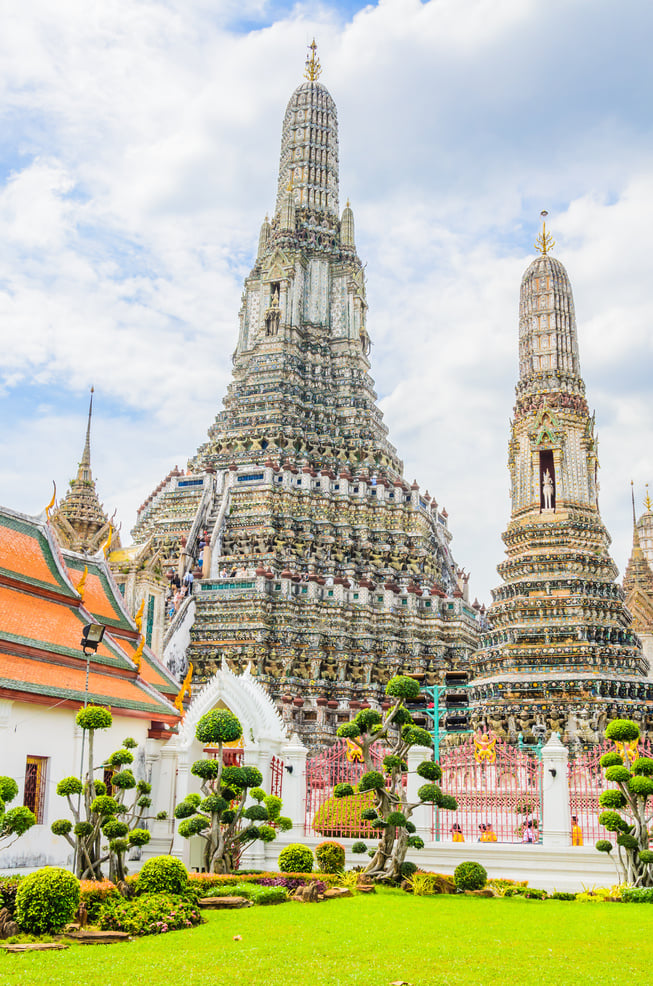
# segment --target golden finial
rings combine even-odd
[[[649,485],[650,484],[646,483],[646,496],[645,494],[644,504],[648,512],[652,511],[653,507],[649,493]]]
[[[542,230],[534,245],[543,255],[547,254],[555,244],[555,242],[547,231],[545,220],[549,213],[544,209],[540,214],[543,221],[542,226]]]
[[[143,598],[141,601],[140,607],[134,616],[134,621],[136,625],[140,634],[142,627],[142,618],[143,616],[145,599]]]
[[[317,46],[314,38],[312,42],[308,47],[311,51],[311,55],[306,57],[306,65],[304,74],[307,79],[312,82],[317,80],[322,71],[319,59],[317,59],[316,54]]]
[[[192,692],[191,680],[192,678],[193,666],[190,662],[187,673],[180,690],[173,703],[182,715],[184,714],[183,703],[184,697],[187,693],[190,699]]]
[[[54,505],[56,500],[56,483],[57,482],[53,481],[53,494],[51,499],[49,503],[45,508],[46,518],[49,522],[50,518],[50,512]]]
[[[346,208],[350,208],[350,202],[349,198],[347,198],[346,203]]]
[[[294,169],[291,169],[288,183],[286,191],[290,194],[294,191]]]
[[[76,587],[76,590],[80,596],[82,603],[84,600],[84,595],[86,586],[86,582],[88,574],[88,566],[85,566],[81,577]]]

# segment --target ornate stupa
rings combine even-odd
[[[194,571],[196,586],[190,602],[183,601],[165,631],[164,656],[182,676],[190,660],[196,682],[206,681],[225,659],[234,670],[251,665],[282,710],[287,723],[313,748],[332,740],[337,727],[359,703],[381,704],[385,682],[398,670],[421,671],[432,684],[446,668],[466,663],[478,641],[479,608],[469,605],[467,580],[452,558],[447,512],[425,491],[407,481],[377,404],[370,368],[364,269],[356,250],[353,210],[339,210],[337,112],[332,96],[318,80],[320,67],[312,44],[303,83],[292,93],[283,122],[275,211],[262,223],[255,265],[245,281],[232,379],[223,405],[187,472],[171,474],[140,509],[133,536],[156,546],[171,580]]]
[[[89,405],[88,418],[84,446],[76,477],[70,481],[68,492],[52,514],[51,519],[60,543],[71,550],[94,554],[107,542],[111,533],[111,541],[114,547],[119,546],[118,534],[114,531],[99,499],[91,469],[91,450],[90,443],[93,397],[92,387]]]
[[[616,582],[617,568],[609,553],[611,540],[601,518],[598,501],[598,464],[594,417],[588,410],[580,365],[572,289],[564,266],[548,252],[554,244],[544,225],[537,244],[541,252],[526,270],[521,285],[519,320],[519,375],[509,448],[512,512],[505,534],[506,559],[497,567],[503,583],[495,590],[488,615],[491,626],[475,659],[474,695],[478,720],[513,739],[520,732],[527,738],[552,728],[589,742],[599,737],[605,719],[616,715],[639,719],[645,730],[653,726],[653,710],[646,681],[647,664],[620,586]]]
[[[631,555],[624,576],[623,583],[627,606],[633,617],[633,626],[641,640],[644,653],[649,665],[649,677],[653,677],[652,671],[653,665],[653,567],[653,511],[648,489],[645,498],[646,512],[636,521],[634,495],[633,496],[633,545]]]

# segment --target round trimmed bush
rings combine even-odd
[[[267,843],[275,840],[277,836],[276,830],[272,826],[268,825],[261,825],[259,828],[259,838],[265,843]]]
[[[326,841],[319,844],[315,850],[315,855],[318,865],[320,871],[324,873],[337,873],[344,870],[345,862],[345,849],[341,844],[333,841]]]
[[[345,723],[338,727],[336,733],[339,738],[354,738],[360,736],[360,728],[356,722],[352,721],[353,722]]]
[[[415,745],[428,748],[433,747],[433,739],[430,733],[426,730],[420,727],[413,725],[407,725],[402,728],[401,735],[403,740],[411,745]]]
[[[209,795],[201,801],[199,807],[201,811],[209,813],[215,813],[220,814],[228,808],[228,802],[221,796],[214,794]],[[254,816],[246,816],[250,818]]]
[[[203,743],[227,743],[237,741],[242,735],[242,727],[238,718],[231,711],[224,709],[214,709],[201,717],[196,728],[196,738]]]
[[[639,861],[647,865],[653,863],[653,851],[648,849],[644,849],[639,851],[638,857]]]
[[[481,864],[473,861],[460,863],[456,868],[454,874],[454,881],[457,889],[464,891],[471,891],[483,889],[487,881],[487,872]]]
[[[0,800],[6,803],[10,802],[18,795],[18,785],[14,779],[3,774],[0,778]]]
[[[119,839],[125,837],[129,831],[129,826],[125,823],[117,819],[110,817],[102,827],[103,834],[110,839]]]
[[[138,875],[137,886],[137,893],[166,893],[178,895],[184,893],[188,885],[188,873],[183,863],[178,859],[169,855],[162,855],[148,860],[143,867]]]
[[[407,820],[403,812],[397,811],[393,811],[388,814],[386,821],[389,826],[401,827],[405,827]]]
[[[279,817],[282,806],[282,799],[275,795],[266,795],[263,800],[263,802],[268,811],[268,815],[271,820],[275,820]]]
[[[455,797],[451,795],[442,793],[438,807],[443,810],[456,811],[458,807],[458,803]]]
[[[418,867],[414,862],[409,861],[405,861],[401,866],[400,870],[401,876],[405,879],[409,879],[417,871]]]
[[[595,845],[595,847],[598,851],[608,853],[612,852],[613,848],[612,843],[608,840],[598,840]]]
[[[383,789],[385,785],[385,782],[382,774],[378,771],[367,771],[361,778],[358,785],[358,789],[361,793],[372,790]]]
[[[413,718],[409,710],[403,706],[399,706],[395,711],[392,721],[392,725],[400,727],[413,723]]]
[[[107,766],[118,767],[133,763],[134,757],[130,750],[122,748],[111,754],[111,755],[106,762]]]
[[[79,838],[84,838],[90,835],[93,830],[94,826],[90,822],[86,821],[79,821],[74,827],[74,834]]]
[[[246,781],[244,768],[234,765],[224,766],[221,777],[221,784],[226,787],[227,786],[237,789],[243,789],[246,785]]]
[[[647,798],[653,795],[653,779],[646,776],[633,776],[628,783],[629,790],[634,794],[640,797]]]
[[[112,787],[123,790],[129,790],[136,787],[136,780],[133,774],[130,770],[123,770],[112,775],[111,781]]]
[[[653,759],[648,757],[641,757],[636,759],[632,765],[632,770],[635,775],[648,776],[653,776]]]
[[[624,807],[628,801],[625,796],[620,790],[614,789],[607,789],[600,794],[599,799],[599,804],[602,808],[619,810]]]
[[[186,799],[177,804],[174,810],[174,817],[178,819],[184,819],[190,817],[196,813],[196,807]]]
[[[598,818],[599,824],[609,831],[614,832],[618,832],[622,831],[627,827],[627,823],[622,818],[616,811],[607,810],[600,813]]]
[[[370,708],[368,709],[361,709],[356,715],[354,720],[360,729],[361,733],[365,732],[370,733],[373,727],[379,725],[382,721],[382,716],[377,710]]]
[[[621,755],[615,751],[610,751],[600,756],[600,763],[601,767],[606,768],[618,765],[623,766],[623,759]]]
[[[435,784],[424,784],[418,790],[418,796],[421,801],[439,805],[442,797],[442,790]]]
[[[197,760],[191,765],[191,774],[199,777],[205,780],[209,780],[217,778],[220,767],[219,761],[213,759]]]
[[[57,819],[51,825],[51,831],[58,836],[64,836],[72,830],[72,822],[68,819]]]
[[[71,796],[80,794],[83,789],[82,783],[78,777],[72,776],[62,779],[58,784],[56,790],[58,795],[65,796]]]
[[[372,821],[376,819],[378,814],[375,808],[367,808],[361,811],[360,817],[365,820]]]
[[[605,774],[606,780],[610,782],[620,782],[624,783],[629,781],[632,775],[628,769],[624,766],[615,765],[606,769]]]
[[[630,742],[639,738],[640,732],[639,728],[635,722],[625,719],[616,719],[609,723],[605,731],[606,738],[613,741],[626,742]]]
[[[258,802],[262,802],[266,796],[264,789],[260,787],[254,787],[249,792],[251,797]]]
[[[419,776],[429,781],[434,782],[441,780],[442,776],[441,766],[433,761],[424,761],[419,764],[416,771]]]
[[[45,867],[29,875],[20,882],[16,896],[15,919],[22,931],[31,934],[39,935],[56,933],[62,930],[75,914],[80,900],[80,884],[76,877],[66,870],[56,867]]]
[[[108,709],[100,706],[90,705],[85,708],[81,708],[76,716],[76,722],[82,729],[87,730],[105,729],[110,727],[112,723],[112,715]]]
[[[365,843],[361,841],[357,841],[353,843],[351,848],[351,852],[355,854],[362,854],[367,852],[367,847]]]
[[[639,847],[637,840],[634,836],[628,833],[622,833],[617,838],[617,844],[628,850],[637,850]]]
[[[146,829],[140,828],[135,828],[128,834],[128,841],[130,846],[136,846],[141,847],[149,843],[152,834]]]
[[[103,816],[112,815],[116,813],[120,807],[118,802],[113,797],[106,795],[100,795],[95,798],[91,804],[91,812]]]
[[[262,805],[257,804],[249,807],[244,811],[244,817],[252,821],[268,821],[268,810]]]
[[[188,838],[201,832],[210,826],[209,820],[204,815],[196,815],[180,822],[178,829],[179,834],[184,838]]]
[[[416,828],[415,824],[411,821],[409,819],[406,823],[405,827],[408,833],[410,834],[414,834],[416,832]]]
[[[138,745],[135,739],[131,737],[128,737],[123,741],[122,746],[127,749],[135,749]]]
[[[419,850],[423,849],[425,845],[424,840],[420,836],[414,835],[410,835],[407,841],[408,847]]]
[[[420,690],[419,682],[414,679],[404,675],[395,675],[388,682],[385,690],[387,695],[392,697],[411,700],[415,699],[419,696]]]
[[[247,788],[255,788],[261,785],[263,779],[261,771],[258,768],[251,766],[242,767],[244,782],[243,786]]]
[[[278,864],[280,872],[287,872],[308,873],[313,871],[314,858],[312,850],[308,847],[301,844],[291,844],[280,852],[278,859]]]
[[[351,796],[355,793],[352,785],[348,783],[340,783],[335,785],[333,792],[333,796],[338,799]]]
[[[394,770],[399,770],[403,772],[407,771],[407,765],[405,760],[398,756],[394,755],[386,755],[383,760],[383,767],[385,772],[390,773]]]

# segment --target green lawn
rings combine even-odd
[[[110,946],[74,946],[63,952],[0,955],[0,983],[24,986],[176,986],[274,986],[320,984],[332,986],[382,986],[401,979],[415,986],[587,986],[618,983],[622,986],[648,986],[653,980],[653,906],[485,899],[454,896],[416,898],[389,889],[373,895],[313,904],[294,903],[229,912],[209,912],[205,926]]]

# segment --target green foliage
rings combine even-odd
[[[613,741],[626,742],[630,742],[640,737],[640,730],[636,723],[630,720],[622,719],[615,719],[609,723],[605,731],[606,738]]]
[[[134,757],[130,750],[124,748],[120,748],[110,755],[106,762],[107,766],[118,767],[133,763]]]
[[[383,764],[384,771],[390,773],[394,770],[399,770],[403,772],[407,772],[407,764],[404,759],[396,755],[389,754],[384,757]]]
[[[619,765],[623,765],[623,759],[621,755],[615,751],[609,751],[600,757],[600,763],[601,767],[606,768]]]
[[[345,862],[345,848],[339,843],[331,841],[326,841],[319,844],[315,850],[315,855],[318,865],[320,871],[326,873],[337,873],[344,870]]]
[[[210,827],[210,822],[205,816],[199,815],[196,815],[183,821],[179,825],[178,830],[180,835],[184,838],[189,838],[202,832],[206,829]]]
[[[365,773],[361,778],[358,784],[358,789],[360,793],[372,790],[384,789],[385,783],[382,773],[373,770]]]
[[[420,837],[416,835],[412,835],[408,837],[407,843],[408,847],[414,849],[419,850],[423,849],[425,845],[424,840]]]
[[[608,789],[603,791],[599,797],[599,804],[602,808],[619,810],[627,804],[627,800],[624,794],[619,789]]]
[[[636,851],[639,847],[637,839],[629,833],[622,833],[617,838],[617,844],[626,849],[632,851]]]
[[[94,785],[95,795],[103,795],[107,794],[107,786],[103,780],[95,780]],[[85,788],[86,791],[87,784]]]
[[[374,726],[378,726],[382,721],[382,716],[377,710],[371,708],[367,709],[361,709],[354,718],[354,722],[358,725],[361,733],[371,733]]]
[[[626,887],[628,888],[623,888],[621,892],[622,900],[627,903],[649,903],[653,904],[653,887]]]
[[[429,748],[433,746],[433,739],[430,733],[426,730],[420,727],[412,725],[407,725],[402,728],[401,732],[401,736],[404,741],[412,746],[416,745]]]
[[[439,786],[435,784],[424,784],[418,790],[418,796],[421,801],[438,805],[440,804],[442,797],[442,792]]]
[[[258,768],[250,766],[245,766],[240,769],[243,771],[243,787],[248,788],[257,787],[261,784],[263,779],[261,771]]]
[[[112,723],[112,715],[108,709],[97,705],[89,705],[85,708],[81,708],[76,716],[76,722],[83,730],[92,730],[105,729],[110,727]]]
[[[202,796],[196,792],[192,792],[187,794],[184,800],[191,805],[196,809],[198,808],[202,800]]]
[[[230,786],[237,789],[243,789],[246,785],[246,780],[243,768],[231,765],[223,768],[221,779],[222,786]]]
[[[174,817],[178,819],[184,819],[193,816],[196,812],[198,806],[194,806],[187,798],[177,804],[174,811]]]
[[[419,764],[416,772],[421,777],[432,782],[441,780],[442,772],[440,765],[438,763],[428,760],[430,761],[424,761]]]
[[[355,841],[351,847],[351,852],[355,854],[362,854],[367,852],[367,847],[365,843],[361,841]]]
[[[214,709],[201,717],[196,728],[196,738],[203,743],[227,743],[237,741],[242,735],[242,727],[240,722],[234,714],[225,709]]]
[[[607,781],[612,782],[620,782],[625,783],[629,781],[632,775],[628,769],[624,766],[615,765],[610,767],[605,770],[605,776]]]
[[[341,738],[348,738],[352,739],[359,736],[361,731],[358,725],[355,721],[344,723],[337,728],[337,736]]]
[[[456,811],[458,807],[457,801],[455,797],[451,795],[442,793],[440,800],[439,807],[441,810],[445,810]]]
[[[100,816],[104,816],[116,814],[119,808],[119,804],[113,797],[106,795],[101,795],[96,797],[91,804],[91,812]]]
[[[129,832],[128,839],[129,845],[141,847],[150,842],[151,834],[147,829],[141,828],[134,828]]]
[[[603,826],[607,831],[614,832],[621,832],[628,828],[628,825],[616,811],[607,810],[602,812],[601,812],[598,818],[599,824]]]
[[[209,813],[215,813],[219,815],[228,808],[228,802],[222,797],[215,794],[209,795],[200,802],[199,809],[204,812]]]
[[[419,696],[420,690],[419,682],[414,679],[404,675],[396,675],[389,680],[386,686],[386,695],[395,698],[411,700],[415,699]]]
[[[312,850],[308,847],[301,844],[291,844],[280,852],[278,859],[278,864],[280,872],[289,872],[308,873],[313,870],[314,857]]]
[[[413,723],[413,718],[409,710],[403,706],[399,706],[395,711],[392,722],[393,726],[401,727]]]
[[[648,776],[653,776],[653,759],[648,757],[641,757],[636,759],[632,765],[632,771],[635,775]]]
[[[405,827],[407,819],[403,813],[399,811],[393,811],[388,814],[385,820],[388,826],[392,826],[399,827]]]
[[[405,827],[408,833],[410,834],[414,834],[416,832],[416,828],[415,824],[411,821],[409,819],[406,823]]]
[[[288,817],[279,815],[275,820],[276,824],[280,831],[284,832],[290,830],[293,826],[292,820]]]
[[[262,805],[257,804],[249,807],[243,813],[244,817],[252,821],[268,821],[268,810]]]
[[[24,806],[17,806],[5,812],[4,816],[0,816],[0,835],[6,836],[11,835],[21,836],[34,825],[36,824],[36,818],[33,812],[28,808]]]
[[[401,865],[400,871],[402,878],[406,879],[410,879],[414,875],[418,868],[414,862],[408,861],[404,861]]]
[[[177,858],[167,855],[163,855],[147,860],[139,874],[137,882],[137,890],[138,894],[156,893],[183,894],[188,886],[188,873],[183,863]]]
[[[208,780],[217,778],[220,768],[219,760],[214,759],[206,759],[195,761],[191,767],[191,774],[199,777],[204,780]]]
[[[282,799],[275,795],[265,795],[263,801],[268,811],[268,816],[270,820],[275,820],[279,818],[282,805]]]
[[[147,794],[151,793],[152,785],[142,779],[137,782],[137,789],[139,793],[143,794]]]
[[[113,839],[122,838],[128,834],[129,830],[129,826],[125,823],[113,817],[109,817],[107,821],[102,826],[102,830],[105,836],[109,839]]]
[[[9,803],[14,800],[18,793],[18,785],[14,779],[5,775],[0,775],[0,800],[6,803]]]
[[[126,749],[135,749],[138,745],[136,740],[131,737],[128,737],[123,741],[122,746]]]
[[[374,829],[383,829],[387,828],[387,822],[382,818],[376,817],[371,823],[371,827]]]
[[[257,906],[264,906],[282,903],[288,900],[288,891],[283,887],[277,887],[272,886],[257,888],[257,892],[252,899]]]
[[[193,927],[201,922],[201,914],[194,899],[184,895],[161,892],[147,894],[130,901],[112,899],[107,902],[100,913],[99,926],[102,930],[124,931],[132,935],[158,934],[182,928]]]
[[[338,799],[351,796],[354,794],[354,789],[352,785],[348,783],[340,783],[334,786],[333,792],[333,796]]]
[[[613,844],[608,840],[598,840],[595,845],[595,847],[598,851],[608,853],[612,852],[613,848]]]
[[[653,780],[647,776],[633,776],[628,783],[628,789],[638,797],[647,798],[653,795]]]
[[[128,790],[136,787],[136,780],[132,772],[128,770],[124,770],[113,774],[111,781],[112,787],[119,790]]]
[[[75,825],[73,831],[76,837],[84,838],[92,833],[94,826],[90,822],[86,821],[81,821]]]
[[[576,898],[576,894],[569,892],[562,892],[556,891],[550,895],[551,899],[563,901],[574,901]]]
[[[30,874],[20,883],[16,897],[15,920],[23,931],[33,934],[40,935],[59,932],[72,918],[79,904],[80,896],[80,884],[76,877],[64,869],[55,867],[45,867]]]
[[[653,863],[653,852],[649,849],[643,849],[639,851],[639,858],[640,862],[647,864]]]
[[[255,787],[250,791],[250,795],[255,801],[262,802],[266,796],[265,791],[260,787]]]
[[[64,836],[72,830],[72,822],[68,819],[57,819],[51,825],[51,830],[54,835],[60,836]]]
[[[78,777],[71,776],[63,779],[58,783],[56,790],[58,795],[65,796],[71,796],[81,794],[83,789],[82,783]]]
[[[454,872],[454,880],[457,888],[463,891],[470,891],[482,889],[485,885],[487,881],[487,872],[481,864],[471,861],[459,863]]]
[[[371,807],[372,808],[366,808],[361,811],[361,818],[365,820],[372,821],[377,818],[378,813],[375,808]]]
[[[276,830],[272,826],[268,825],[260,825],[259,828],[259,837],[264,843],[268,843],[274,841],[277,836]]]

